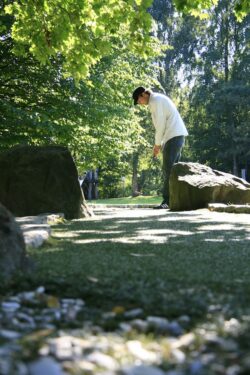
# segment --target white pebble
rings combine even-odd
[[[29,368],[29,374],[32,375],[59,375],[66,375],[62,370],[60,364],[56,362],[53,358],[49,357],[45,357],[33,362],[28,366]]]
[[[5,301],[7,302],[2,302],[2,309],[5,311],[9,312],[13,312],[19,309],[20,308],[20,304],[16,302],[11,302]]]
[[[89,355],[86,358],[87,361],[94,363],[99,366],[109,370],[116,370],[118,367],[116,360],[109,356],[105,354],[98,352],[94,352]]]
[[[134,318],[139,316],[142,315],[143,311],[141,308],[136,308],[138,309],[133,309],[125,312],[124,315],[124,317],[129,318]]]
[[[152,366],[138,365],[140,366],[133,366],[123,369],[122,372],[123,375],[164,375],[165,373],[161,370],[156,367]]]
[[[20,333],[15,331],[7,330],[2,329],[1,331],[0,329],[0,337],[10,340],[14,340],[20,338],[21,336],[21,334]]]

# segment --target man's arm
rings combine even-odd
[[[166,115],[164,111],[163,104],[162,102],[158,102],[155,106],[154,111],[152,118],[154,123],[155,131],[155,145],[161,145],[166,128]]]
[[[165,132],[166,124],[166,117],[164,113],[163,106],[163,104],[158,102],[159,103],[155,103],[154,111],[152,113],[152,119],[154,124],[155,130],[155,144],[153,150],[153,157],[157,157],[161,149],[161,143]]]

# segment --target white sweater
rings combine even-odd
[[[152,120],[156,131],[155,134],[155,144],[163,146],[167,141],[174,137],[179,136],[187,136],[188,134],[187,130],[181,117],[175,105],[170,98],[163,94],[157,93],[151,93],[149,100],[148,106],[152,116]]]

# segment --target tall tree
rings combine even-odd
[[[217,7],[210,13],[210,18],[206,28],[206,33],[203,33],[204,47],[199,57],[200,62],[196,70],[196,82],[192,92],[191,100],[190,119],[194,125],[191,132],[193,136],[193,147],[200,155],[202,160],[230,171],[237,175],[241,165],[249,163],[249,150],[250,140],[246,125],[249,121],[249,74],[243,77],[240,67],[244,67],[245,73],[247,72],[247,63],[249,59],[249,51],[248,47],[249,41],[248,30],[249,15],[241,22],[237,21],[232,8],[233,4],[224,0],[220,0]]]
[[[89,77],[76,86],[71,78],[64,78],[62,74],[62,62],[59,58],[50,60],[50,64],[42,66],[29,54],[24,57],[13,53],[13,42],[10,31],[13,20],[11,16],[1,13],[0,20],[2,25],[0,43],[0,81],[1,85],[0,94],[1,102],[0,121],[1,149],[22,143],[33,144],[45,144],[56,143],[67,145],[73,153],[79,167],[85,169],[97,165],[101,159],[103,163],[112,157],[119,159],[126,152],[131,151],[138,132],[140,133],[140,126],[132,107],[131,92],[135,85],[152,80],[154,68],[149,60],[145,61],[143,57],[136,57],[128,51],[118,53],[115,48],[110,55],[100,60],[90,71]]]
[[[249,120],[249,90],[249,37],[248,30],[249,16],[244,2],[240,2],[246,12],[240,23],[237,19],[235,9],[241,5],[236,1],[229,2],[222,0],[216,2],[216,6],[209,9],[211,2],[203,2],[207,9],[202,11],[202,1],[191,2],[187,1],[168,1],[154,0],[151,13],[158,22],[158,38],[171,47],[166,50],[165,56],[158,61],[162,71],[158,78],[166,92],[175,99],[181,112],[184,116],[190,132],[187,143],[191,147],[185,148],[185,152],[191,160],[195,160],[228,170],[237,174],[241,165],[249,163],[249,133],[246,126]],[[181,15],[176,12],[173,6],[174,2],[179,10],[196,15],[200,12],[200,19],[190,15]],[[244,142],[241,134],[245,134]]]

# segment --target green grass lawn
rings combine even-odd
[[[131,197],[114,198],[106,199],[101,199],[88,201],[89,204],[103,204],[107,205],[124,204],[160,204],[162,200],[162,197],[158,196],[141,196],[135,197],[129,196]]]
[[[177,213],[164,211],[146,210],[121,210],[117,212],[110,209],[96,214],[95,218],[71,221],[53,227],[53,243],[40,250],[31,250],[31,254],[37,263],[36,283],[46,285],[56,293],[70,296],[74,295],[85,299],[88,304],[102,311],[108,311],[118,304],[128,308],[142,307],[146,314],[162,315],[172,317],[187,313],[194,318],[203,318],[208,313],[210,306],[216,305],[221,312],[227,306],[225,313],[241,314],[243,309],[250,310],[250,267],[249,226],[246,215],[222,214],[203,211]]]
[[[165,210],[104,208],[100,206],[95,209],[97,215],[93,218],[70,221],[53,226],[52,241],[41,249],[28,249],[37,266],[35,275],[30,283],[35,287],[41,285],[45,286],[47,293],[57,297],[82,298],[87,305],[79,318],[66,327],[57,322],[57,327],[67,331],[64,335],[79,335],[87,340],[89,333],[83,328],[86,321],[99,329],[100,334],[90,333],[95,340],[107,343],[112,347],[112,340],[118,340],[120,347],[111,353],[122,363],[135,361],[122,352],[127,346],[127,342],[152,348],[160,347],[163,354],[159,362],[155,360],[155,365],[165,370],[177,370],[177,374],[192,375],[248,374],[250,344],[250,229],[249,214],[227,214],[200,210],[189,212],[172,212]],[[120,323],[127,325],[132,320],[125,316],[124,312],[138,308],[142,311],[140,318],[143,323],[150,316],[165,318],[171,322],[184,322],[183,337],[193,337],[193,343],[181,349],[176,355],[183,357],[179,363],[169,352],[169,342],[174,339],[156,330],[124,332],[120,330]],[[73,375],[84,373],[77,370],[71,371]],[[194,361],[194,371],[190,373],[190,365]],[[72,328],[77,328],[76,333],[68,332]],[[235,371],[230,372],[232,366],[238,366]],[[195,369],[202,363],[202,370]],[[104,374],[97,371],[90,374]],[[121,372],[108,372],[113,375]],[[237,369],[244,367],[241,373]],[[59,331],[52,334],[59,336]],[[71,365],[77,365],[77,361]]]

